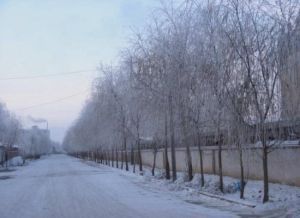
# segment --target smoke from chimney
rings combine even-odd
[[[35,118],[31,116],[28,116],[28,118],[31,122],[36,123],[47,123],[47,120],[42,118]]]

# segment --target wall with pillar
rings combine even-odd
[[[295,144],[290,144],[282,145],[279,147],[274,148],[268,157],[268,162],[269,178],[270,182],[286,184],[291,185],[300,186],[300,143]],[[251,146],[243,150],[243,155],[245,175],[246,179],[262,180],[263,178],[262,160],[261,156],[262,152],[261,148]],[[225,176],[229,176],[239,178],[240,173],[239,156],[239,151],[233,147],[224,147],[222,152],[223,174]],[[202,147],[203,153],[203,162],[204,172],[208,174],[218,174],[218,148],[214,146]],[[185,148],[176,148],[176,167],[178,171],[186,171],[186,159]],[[200,172],[200,161],[198,147],[191,147],[193,169],[195,173]],[[152,150],[142,150],[142,157],[144,165],[152,166],[154,154]],[[156,164],[157,168],[164,168],[164,149],[159,149],[157,155]],[[170,167],[171,169],[171,159],[170,148],[168,155],[169,159]]]

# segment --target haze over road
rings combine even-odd
[[[15,171],[5,175],[9,175],[13,177],[5,180],[0,180],[0,218],[42,218],[53,217],[58,218],[62,217],[67,218],[91,218],[95,217],[112,218],[122,217],[139,218],[148,217],[163,218],[170,217],[174,218],[178,217],[211,217],[212,213],[216,217],[227,217],[223,213],[197,205],[190,204],[165,193],[157,192],[153,190],[146,189],[140,184],[134,182],[130,176],[125,176],[122,173],[104,166],[99,168],[90,166],[77,159],[64,155],[51,155],[53,156],[44,157],[40,160],[32,162],[27,166],[19,168]],[[0,176],[4,175],[2,172]]]

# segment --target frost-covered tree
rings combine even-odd
[[[267,135],[268,122],[279,121],[280,117],[280,108],[282,97],[287,103],[294,95],[282,96],[284,73],[296,72],[298,66],[294,59],[299,54],[289,45],[289,39],[296,40],[297,18],[299,2],[295,1],[237,0],[216,0],[212,1],[186,0],[179,3],[166,2],[154,13],[154,17],[143,31],[134,33],[127,48],[123,50],[119,62],[114,66],[103,66],[99,68],[99,78],[95,79],[91,96],[81,114],[67,133],[64,142],[65,149],[70,152],[91,153],[102,160],[116,162],[117,168],[120,160],[122,169],[124,161],[128,171],[128,155],[130,151],[132,165],[138,162],[140,172],[143,166],[141,151],[145,140],[156,151],[163,147],[164,155],[166,178],[177,180],[176,157],[176,146],[186,147],[186,172],[190,181],[193,177],[193,170],[190,146],[197,145],[199,152],[201,176],[201,186],[205,183],[203,168],[203,145],[218,145],[218,172],[220,180],[220,190],[223,191],[222,150],[226,144],[231,143],[235,145],[239,155],[241,190],[241,198],[244,197],[244,179],[243,150],[250,141],[262,145],[262,166],[264,178],[264,202],[268,201],[268,154],[271,150],[270,140]],[[295,99],[295,107],[290,111],[297,110],[299,100]],[[206,136],[214,139],[205,142]],[[169,164],[169,146],[171,160]]]

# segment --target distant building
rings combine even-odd
[[[281,115],[282,119],[287,120],[295,119],[300,117],[300,13],[293,28],[290,26],[288,30],[284,30],[284,32],[281,36],[280,41],[281,54],[280,55],[280,63],[281,69],[280,74],[281,96]]]
[[[47,129],[41,129],[37,126],[32,126],[32,128],[30,129],[23,129],[21,130],[18,144],[19,144],[20,148],[25,156],[32,156],[45,154],[50,152],[52,148],[51,145],[50,135],[50,131]]]
[[[24,144],[25,143],[29,143],[30,139],[31,141],[32,136],[37,135],[38,135],[42,136],[46,138],[50,138],[50,131],[47,129],[41,129],[37,126],[32,126],[32,128],[30,129],[22,129],[20,135],[21,133],[20,139],[23,141],[20,143]]]

